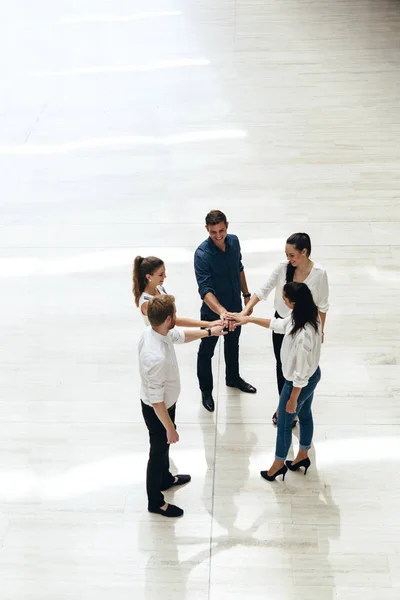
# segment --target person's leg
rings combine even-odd
[[[170,472],[169,452],[170,448],[170,443],[167,446],[167,451],[164,462],[163,466],[162,477],[161,490],[164,490],[170,487],[174,482],[176,478]],[[175,418],[176,408],[176,404],[175,404],[167,410],[176,430]]]
[[[300,425],[300,441],[298,453],[292,464],[294,464],[308,457],[308,452],[311,447],[314,428],[312,410],[312,405],[315,389],[321,377],[321,373],[319,367],[310,379],[308,385],[302,391],[299,398],[297,415],[298,414]]]
[[[197,373],[200,390],[203,392],[212,392],[213,388],[212,362],[212,358],[214,354],[215,347],[219,338],[215,336],[207,337],[202,339],[199,347],[197,361]]]
[[[241,332],[241,327],[237,327],[234,331],[228,333],[224,338],[224,353],[226,372],[226,383],[229,385],[236,385],[240,379],[239,368],[239,339]]]
[[[163,482],[163,479],[167,479],[166,471],[169,465],[168,452],[169,446],[167,440],[166,430],[157,416],[153,408],[142,403],[142,411],[145,422],[149,432],[150,449],[149,454],[149,458],[147,466],[146,487],[148,499],[148,506],[149,510],[160,509],[165,503],[164,497],[161,491]],[[170,474],[170,485],[174,481],[174,477]]]
[[[272,335],[273,348],[276,361],[276,377],[279,396],[280,396],[284,385],[285,381],[282,370],[281,353],[281,349],[284,337],[284,335],[273,332]]]
[[[292,424],[297,414],[287,413],[286,410],[286,406],[291,394],[293,386],[292,382],[286,381],[285,382],[280,398],[278,410],[278,415],[275,460],[278,464],[283,463],[287,456],[292,442]]]

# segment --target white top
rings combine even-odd
[[[274,307],[277,313],[283,318],[291,314],[291,310],[286,305],[282,297],[282,292],[283,288],[286,283],[286,272],[288,261],[283,261],[276,267],[265,284],[254,292],[257,297],[261,300],[266,300],[270,293],[275,287]],[[321,265],[314,263],[311,271],[308,276],[304,281],[311,291],[314,301],[320,312],[325,313],[329,310],[329,288],[327,274],[325,270]]]
[[[164,402],[167,409],[174,405],[178,399],[180,392],[180,378],[178,365],[173,344],[181,344],[185,342],[185,335],[183,330],[175,328],[169,331],[166,336],[159,334],[150,327],[144,330],[139,341],[139,364],[141,380],[141,386],[140,397],[143,402],[150,406],[156,403]]]
[[[143,304],[143,303],[147,302],[153,298],[156,297],[146,292],[143,292],[140,297],[139,300],[139,305],[140,311]],[[164,287],[162,286],[157,286],[157,289],[160,295],[166,295],[167,293]],[[150,325],[150,323],[147,316],[142,313],[142,316],[146,325]]]
[[[321,338],[322,340],[320,325],[318,327],[318,332],[309,324],[299,331],[293,336],[290,333],[293,328],[292,316],[290,315],[283,319],[272,318],[269,328],[277,333],[284,334],[281,350],[282,371],[286,380],[293,382],[293,386],[301,388],[306,387],[310,378],[316,370],[319,364],[321,349]]]

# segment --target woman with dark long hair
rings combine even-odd
[[[229,316],[240,325],[253,323],[284,335],[281,350],[282,368],[285,381],[280,396],[277,427],[275,459],[268,471],[261,471],[262,477],[271,482],[279,475],[285,476],[288,469],[295,471],[302,467],[307,471],[310,465],[308,453],[312,443],[313,429],[312,403],[315,389],[321,377],[319,365],[322,337],[321,320],[318,313],[318,308],[306,283],[289,282],[284,285],[282,294],[284,302],[291,312],[286,318],[263,319],[234,313]],[[300,448],[294,461],[285,461],[292,442],[292,424],[297,416],[300,423]]]
[[[132,289],[136,306],[140,308],[145,324],[149,325],[147,313],[148,302],[154,297],[160,295],[166,295],[167,293],[163,285],[166,278],[166,270],[164,262],[160,258],[152,256],[145,257],[137,256],[134,261],[133,266],[133,287]],[[221,321],[214,321],[212,322],[181,317],[176,317],[176,325],[184,327],[212,327],[216,325],[220,325]]]
[[[282,291],[285,284],[293,281],[306,284],[311,291],[314,301],[318,308],[322,329],[322,339],[323,341],[326,316],[329,307],[329,288],[327,274],[324,268],[319,264],[311,260],[311,238],[306,232],[292,234],[286,241],[285,251],[287,260],[283,261],[274,269],[266,283],[256,290],[248,303],[242,312],[243,316],[251,314],[254,307],[260,300],[266,300],[270,293],[275,289],[274,305],[275,317],[284,318],[290,314],[290,310],[282,298]],[[282,370],[281,353],[281,348],[284,336],[274,330],[272,337],[274,351],[276,362],[276,374],[279,397],[284,385],[284,378]],[[277,424],[278,410],[273,415],[272,420],[275,425]],[[298,422],[294,420],[293,426]]]

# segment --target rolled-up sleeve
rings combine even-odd
[[[162,357],[158,357],[152,354],[148,354],[142,357],[143,375],[147,382],[148,394],[148,398],[151,404],[159,403],[164,401],[164,389],[166,377],[165,370],[165,361]]]
[[[259,300],[266,300],[271,292],[277,285],[280,269],[282,268],[281,265],[278,265],[271,274],[267,281],[262,286],[255,290],[255,294]]]
[[[325,313],[329,310],[329,286],[328,279],[326,271],[324,271],[321,278],[319,285],[318,294],[318,301],[317,305],[320,312]]]
[[[289,316],[283,319],[279,318],[275,318],[275,317],[271,319],[270,326],[269,328],[276,333],[283,334],[285,334],[288,326],[292,319],[292,318],[291,314]]]
[[[170,331],[169,334],[171,340],[173,344],[181,344],[185,343],[185,335],[183,330],[175,327],[175,328]]]
[[[207,258],[203,250],[197,249],[195,253],[194,264],[195,274],[198,286],[198,290],[201,298],[203,301],[205,294],[212,292],[215,296],[215,291],[213,285],[211,274]]]

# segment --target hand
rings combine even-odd
[[[235,324],[228,318],[228,314],[230,314],[226,311],[222,313],[221,313],[220,317],[223,322],[224,328],[228,330],[226,331],[229,332],[234,331],[235,327]]]
[[[211,328],[215,326],[224,326],[225,324],[224,320],[221,319],[217,320],[208,322],[207,327]]]
[[[297,401],[295,400],[289,399],[286,405],[286,412],[290,414],[292,414],[296,413],[297,407]]]
[[[167,429],[167,440],[168,444],[173,444],[179,442],[179,435],[175,428],[173,427],[169,429]]]
[[[216,325],[218,326],[213,326],[211,329],[211,334],[214,336],[218,336],[225,335],[229,332],[223,330],[225,329],[224,325]]]
[[[231,322],[235,322],[236,326],[241,325],[247,324],[249,321],[249,316],[245,315],[242,313],[227,313],[227,317]]]

